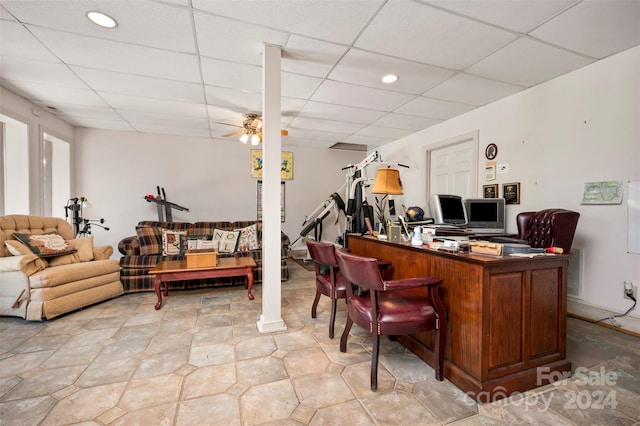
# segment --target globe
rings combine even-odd
[[[409,220],[410,221],[419,221],[423,220],[424,216],[424,211],[422,208],[415,206],[408,208],[406,213]]]

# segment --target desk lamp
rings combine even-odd
[[[402,195],[403,191],[398,169],[386,168],[379,168],[376,175],[376,179],[371,190],[371,194],[384,194],[383,200],[387,195]],[[385,227],[384,212],[384,205],[380,204],[378,207],[379,211],[379,218]],[[394,217],[395,214],[395,207],[394,202],[391,198],[388,202],[389,210],[389,214]]]

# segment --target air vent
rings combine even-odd
[[[336,143],[329,148],[332,149],[336,149],[347,150],[365,152],[367,151],[367,147],[368,146],[359,144],[341,143]]]

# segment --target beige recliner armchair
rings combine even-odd
[[[114,249],[109,246],[92,247],[92,241],[83,241],[82,245],[86,248],[88,243],[91,249],[80,258],[75,256],[50,262],[35,255],[25,246],[14,243],[4,244],[8,240],[16,240],[13,233],[38,234],[57,232],[66,240],[74,240],[74,233],[70,224],[61,218],[24,215],[10,215],[0,217],[0,315],[18,316],[30,320],[50,319],[68,312],[123,294],[123,287],[119,277],[119,264],[117,259],[109,259]],[[9,251],[8,245],[21,252],[15,255]]]

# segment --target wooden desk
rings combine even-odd
[[[178,281],[199,279],[229,277],[236,276],[247,276],[248,299],[255,300],[252,294],[253,274],[252,268],[256,266],[255,261],[250,257],[230,257],[228,258],[218,258],[216,266],[197,268],[187,268],[187,260],[173,261],[163,261],[148,272],[155,275],[154,287],[157,297],[156,310],[160,309],[162,305],[162,301],[161,284],[173,281]],[[164,296],[168,296],[168,284],[165,284]]]
[[[387,272],[392,279],[419,276],[437,276],[442,278],[441,294],[448,316],[448,339],[445,352],[445,377],[479,402],[489,402],[548,383],[538,377],[548,377],[552,371],[571,372],[571,364],[566,358],[566,274],[568,255],[550,255],[527,258],[506,256],[499,257],[438,251],[425,247],[413,247],[408,243],[394,243],[357,235],[347,235],[347,245],[354,254],[383,258],[393,263]],[[434,365],[432,332],[400,337],[397,339],[430,365]]]

